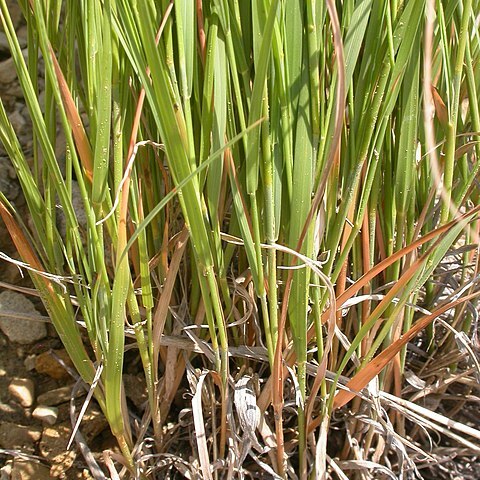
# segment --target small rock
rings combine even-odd
[[[4,61],[0,62],[0,83],[6,84],[10,83],[17,78],[17,74],[12,56]]]
[[[50,479],[50,471],[48,467],[40,463],[38,463],[24,459],[16,458],[14,461],[14,465],[11,474],[11,480],[46,480]]]
[[[39,441],[41,437],[41,431],[37,428],[18,425],[8,422],[2,422],[0,425],[0,448],[11,449],[32,450],[35,443]]]
[[[46,427],[43,431],[42,438],[39,446],[40,454],[51,463],[50,475],[55,478],[62,476],[67,470],[71,468],[76,457],[76,454],[74,450],[66,451],[66,447],[71,434],[71,428],[64,424],[53,427]]]
[[[11,480],[11,473],[13,465],[13,464],[12,460],[7,460],[7,461],[4,466],[0,468],[0,480]]]
[[[70,401],[73,385],[69,385],[62,387],[49,391],[38,396],[37,400],[39,404],[50,406],[56,406]],[[76,398],[85,395],[85,390],[81,389],[77,392]]]
[[[36,356],[34,355],[27,355],[24,361],[24,364],[25,368],[27,371],[31,371],[35,369],[35,360]]]
[[[32,380],[24,378],[14,378],[7,388],[11,396],[21,405],[26,408],[32,406],[34,402],[34,384]]]
[[[10,419],[24,418],[26,413],[23,408],[19,404],[12,402],[8,403],[1,403],[1,412],[2,418],[12,418]]]
[[[28,38],[28,29],[26,25],[21,26],[16,32],[17,38],[22,49],[26,47],[27,46]]]
[[[5,196],[11,201],[16,201],[19,196],[21,189],[18,180],[16,180],[16,175],[9,161],[6,157],[0,155],[0,189]],[[4,238],[9,238],[8,234],[6,230],[2,228],[2,243],[4,240]],[[12,266],[18,273],[18,267],[10,264],[11,268]]]
[[[35,369],[40,373],[45,374],[57,380],[69,378],[68,372],[57,359],[56,356],[69,367],[72,367],[73,365],[65,349],[61,350],[54,350],[53,353],[49,352],[45,352],[38,355],[35,360]]]
[[[27,320],[23,317],[35,316],[39,315],[32,302],[25,295],[7,290],[0,294],[0,328],[10,341],[22,344],[31,344],[45,337],[47,333],[44,322]],[[2,310],[10,315],[1,315]],[[11,315],[18,314],[17,317]]]
[[[13,0],[14,1],[11,0],[7,1],[8,11],[13,25],[15,29],[21,24],[23,17],[22,11],[17,1]]]
[[[0,32],[0,52],[5,53],[5,52],[9,52],[9,45],[8,41],[4,32]]]
[[[58,408],[50,406],[39,405],[33,410],[32,417],[40,421],[45,424],[51,426],[55,424],[57,420],[58,416]]]
[[[9,117],[11,123],[14,130],[17,135],[17,136],[21,135],[25,127],[26,123],[26,122],[24,118],[20,113],[18,110],[16,110],[10,114]]]
[[[23,91],[20,85],[20,84],[15,82],[11,85],[9,85],[8,91],[9,92],[4,95],[11,98],[22,99],[23,97]]]

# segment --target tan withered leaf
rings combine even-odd
[[[86,177],[91,183],[93,178],[93,166],[91,146],[89,142],[79,114],[62,71],[51,46],[49,45],[50,54],[52,59],[63,102],[65,110],[72,132],[80,160],[84,169]]]
[[[442,126],[446,128],[448,124],[448,113],[447,108],[437,89],[432,84],[431,90],[435,108],[435,112],[438,119]]]

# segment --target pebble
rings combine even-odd
[[[41,437],[41,430],[34,427],[30,427],[19,425],[9,422],[2,422],[0,425],[0,448],[11,449],[32,450],[35,443],[39,441]]]
[[[24,129],[26,125],[26,121],[19,111],[17,110],[16,110],[10,114],[9,117],[11,123],[14,130],[17,135],[18,136],[22,134]]]
[[[9,45],[8,41],[4,32],[0,32],[0,52],[4,53],[5,52],[9,52]]]
[[[26,459],[16,458],[10,475],[11,480],[46,480],[50,479],[50,469],[46,466],[40,463],[30,461]]]
[[[52,353],[48,351],[37,355],[35,359],[35,368],[38,372],[49,376],[57,380],[67,379],[70,375],[67,371],[55,357],[59,358],[68,366],[72,367],[72,363],[65,349],[55,350]]]
[[[17,75],[13,59],[11,57],[1,62],[0,63],[0,83],[7,84],[13,82],[17,77]]]
[[[33,381],[29,379],[25,378],[14,378],[8,386],[8,390],[11,396],[23,407],[27,408],[32,406],[34,402],[34,391],[35,387]]]
[[[25,355],[25,351],[23,347],[18,347],[16,350],[16,354],[19,359],[24,359],[26,354]]]
[[[17,33],[17,38],[22,49],[26,47],[27,47],[28,37],[28,29],[26,25],[23,25],[17,30],[16,35]]]
[[[13,98],[18,99],[22,99],[23,97],[23,92],[20,86],[20,84],[16,83],[15,83],[8,89],[8,93],[5,93],[4,96],[11,99]]]
[[[27,355],[24,360],[24,364],[25,368],[27,371],[31,371],[35,369],[35,361],[36,355],[32,354],[33,355]]]
[[[4,466],[0,468],[0,480],[11,480],[11,473],[13,465],[13,464],[12,460],[7,460],[7,461]]]
[[[36,316],[40,316],[32,302],[25,296],[16,292],[5,290],[0,295],[0,328],[10,341],[22,344],[30,344],[42,339],[48,334],[44,322],[27,320],[23,319],[21,314]],[[1,315],[2,311],[10,313],[17,313],[19,317]]]
[[[18,180],[16,180],[16,175],[14,170],[13,170],[9,160],[4,157],[0,155],[0,189],[5,196],[11,201],[15,201],[19,198],[21,189]],[[1,226],[2,236],[1,240],[4,241],[5,238],[9,238],[9,235],[5,227]],[[16,272],[18,272],[18,268],[12,264],[7,265],[14,268]],[[8,280],[3,279],[4,281]]]
[[[37,400],[39,404],[49,406],[56,406],[70,401],[73,385],[67,385],[62,387],[46,392],[38,396]],[[85,391],[80,389],[75,397],[79,397],[85,395]]]
[[[57,420],[58,416],[58,408],[50,406],[39,405],[33,410],[32,417],[38,420],[47,425],[51,426],[55,424]]]
[[[21,24],[23,17],[22,11],[17,1],[13,0],[7,0],[7,5],[9,14],[13,24],[14,28],[17,28]]]

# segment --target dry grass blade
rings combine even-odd
[[[477,429],[446,417],[445,416],[407,400],[393,395],[386,392],[381,392],[380,396],[383,402],[384,401],[394,408],[402,407],[410,412],[417,414],[418,416],[432,421],[449,429],[457,431],[463,435],[467,435],[479,441],[480,443],[480,431]]]
[[[316,478],[320,479],[324,479],[326,475],[327,454],[328,434],[329,418],[326,414],[321,420],[317,443],[315,452],[315,456],[316,460],[315,465]]]
[[[178,272],[185,250],[189,236],[188,230],[185,226],[177,239],[175,251],[169,264],[168,271],[164,282],[162,292],[156,307],[153,319],[154,326],[153,329],[153,345],[154,351],[153,360],[155,378],[158,376],[158,362],[160,341],[163,334],[173,289],[176,281]]]
[[[112,460],[112,456],[111,454],[108,450],[104,450],[102,455],[106,466],[108,470],[112,480],[120,480],[120,476],[116,469],[114,464]]]
[[[196,391],[192,399],[192,409],[195,427],[195,434],[200,464],[204,480],[213,480],[211,469],[211,462],[209,457],[203,413],[202,400],[202,388],[206,377],[210,372],[203,372],[198,380]]]

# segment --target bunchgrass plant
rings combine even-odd
[[[0,213],[52,321],[82,380],[91,386],[121,449],[125,474],[137,478],[165,478],[172,465],[189,478],[240,478],[263,471],[267,478],[379,478],[378,474],[415,475],[414,457],[426,445],[409,439],[407,417],[444,433],[442,414],[427,423],[425,412],[403,397],[406,374],[416,369],[417,381],[435,356],[449,358],[449,372],[465,372],[465,358],[476,358],[468,336],[477,325],[478,236],[480,144],[478,0],[429,0],[256,0],[19,0],[28,28],[28,51],[21,51],[5,0],[0,0],[0,17],[33,125],[33,158],[26,158],[4,108],[0,103],[0,138],[16,171],[30,214],[25,223],[3,194]],[[137,348],[148,397],[141,423],[134,422],[122,385],[125,351]],[[478,452],[479,434],[459,423],[451,438]],[[185,423],[174,404],[176,394],[185,391],[182,414],[194,419]],[[259,380],[260,394],[243,379]],[[59,155],[58,136],[65,138],[65,149]],[[441,315],[446,327],[433,325]]]

